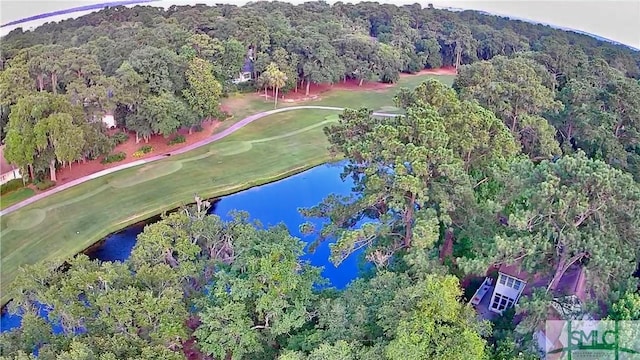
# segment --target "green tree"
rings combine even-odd
[[[497,56],[489,61],[482,61],[461,67],[458,76],[455,81],[454,86],[463,99],[476,99],[483,106],[493,111],[507,124],[514,136],[522,144],[523,152],[535,159],[543,159],[561,153],[555,137],[555,130],[539,117],[544,113],[556,111],[562,109],[562,104],[555,100],[554,88],[551,76],[546,69],[533,60],[521,57],[509,58],[502,56]]]
[[[204,119],[217,116],[219,115],[219,103],[222,90],[222,87],[215,77],[213,71],[213,65],[208,61],[198,58],[194,58],[189,63],[187,70],[186,76],[188,87],[182,91],[186,100],[199,119]],[[189,127],[190,134],[193,127]]]
[[[44,93],[37,93],[22,98],[13,106],[7,127],[7,132],[5,157],[9,161],[23,168],[30,168],[31,178],[35,177],[33,166],[38,159],[48,164],[51,180],[56,181],[56,161],[69,163],[81,158],[81,150],[85,144],[82,130],[73,120],[79,118],[77,109],[73,107],[63,95],[56,95]]]
[[[0,95],[0,105],[7,106],[15,104],[20,98],[25,97],[36,90],[34,81],[30,77],[25,59],[19,58],[12,59],[0,73]]]
[[[66,87],[66,94],[72,104],[84,108],[86,116],[90,121],[100,120],[107,112],[113,112],[116,106],[116,99],[112,94],[119,87],[114,78],[102,76],[98,76],[92,80],[88,82],[83,78],[74,78]]]
[[[309,96],[310,83],[333,83],[342,77],[344,70],[344,65],[341,60],[337,55],[335,48],[331,44],[329,38],[311,27],[304,29],[300,37],[295,39],[295,41],[291,46],[300,57],[300,61],[299,65],[304,79],[306,82],[306,95]]]
[[[468,235],[474,242],[472,258],[462,258],[457,262],[468,270],[483,274],[489,264],[498,263],[510,264],[517,261],[523,270],[542,276],[548,275],[545,292],[554,293],[564,273],[574,264],[585,268],[588,287],[594,290],[589,294],[600,300],[605,300],[610,289],[626,289],[640,256],[640,246],[638,242],[640,230],[640,189],[630,176],[610,167],[601,161],[589,159],[580,151],[575,155],[563,157],[555,162],[543,161],[537,167],[525,160],[515,164],[505,178],[499,207],[487,215],[495,223],[496,216],[506,217],[506,225],[489,227],[479,230],[473,226],[468,228]]]
[[[180,59],[177,54],[166,48],[157,48],[149,46],[145,46],[132,52],[128,60],[133,69],[140,74],[148,85],[151,92],[158,95],[162,92],[174,92],[182,88],[183,84],[181,82],[184,72]]]
[[[295,88],[297,92],[298,80],[298,65],[299,59],[297,54],[289,53],[286,49],[282,48],[277,48],[273,53],[272,59],[276,64],[280,70],[284,72],[286,77],[286,84],[282,88],[283,92],[289,91]]]
[[[381,81],[385,83],[395,83],[399,78],[399,72],[402,67],[401,59],[398,50],[386,44],[380,44],[377,54],[377,58],[378,62],[376,67]]]
[[[95,122],[93,123],[85,123],[80,125],[83,133],[85,142],[82,153],[83,160],[87,159],[92,160],[97,158],[102,155],[107,155],[112,151],[115,145],[107,134],[104,124],[101,122]]]
[[[459,100],[454,90],[437,80],[431,78],[412,90],[401,89],[394,99],[397,106],[405,108],[427,104],[437,109],[442,118],[449,140],[448,146],[464,163],[464,167],[467,172],[481,171],[487,167],[499,164],[503,164],[514,157],[518,151],[518,147],[508,128],[490,111],[483,108],[475,101]]]
[[[627,291],[616,301],[612,305],[609,311],[608,318],[615,320],[631,320],[635,321],[640,320],[640,293],[636,292]]]
[[[153,359],[152,354],[169,359],[180,359],[177,352],[187,336],[185,322],[188,315],[179,284],[179,278],[162,266],[140,268],[134,272],[129,263],[118,263],[91,261],[84,255],[79,255],[73,259],[68,260],[68,269],[63,272],[59,267],[60,263],[47,263],[32,265],[23,269],[18,276],[19,282],[11,289],[13,301],[11,305],[13,312],[19,307],[25,312],[25,323],[19,328],[8,333],[13,338],[8,344],[19,341],[23,347],[30,347],[29,352],[33,350],[32,345],[40,345],[39,358],[76,358],[82,354],[98,359]],[[41,304],[49,309],[48,319],[58,323],[62,329],[62,333],[52,338],[51,327],[38,313],[37,308]],[[9,350],[9,355],[19,350]]]
[[[267,89],[271,87],[271,83],[272,81],[270,77],[270,73],[266,71],[266,67],[265,71],[261,72],[260,76],[258,77],[257,82],[258,87],[263,88],[264,88],[264,92],[265,100],[266,101],[268,96]]]
[[[449,140],[442,118],[434,107],[427,104],[407,108],[407,115],[394,117],[376,117],[367,109],[345,111],[341,116],[338,124],[325,128],[332,153],[345,155],[351,162],[345,166],[342,177],[352,177],[355,183],[354,195],[346,198],[332,195],[325,199],[320,205],[303,211],[304,216],[332,219],[321,229],[318,242],[332,236],[338,239],[331,246],[331,260],[338,265],[351,253],[363,247],[368,247],[369,259],[380,265],[385,264],[396,251],[414,246],[424,249],[430,248],[438,237],[438,223],[449,223],[449,212],[456,207],[451,194],[463,192],[468,186],[468,179],[463,170],[462,163],[448,146]],[[379,222],[366,224],[354,230],[355,224],[366,217],[377,218]],[[312,226],[305,227],[306,232],[314,230]]]
[[[40,65],[45,72],[50,78],[51,88],[53,93],[57,94],[58,92],[60,76],[63,72],[63,68],[60,61],[63,57],[63,52],[64,50],[62,46],[57,44],[51,45],[46,45],[43,49],[41,56],[41,61]]]
[[[44,45],[37,45],[30,48],[26,51],[27,65],[30,74],[37,79],[37,85],[38,91],[42,92],[45,91],[46,83],[47,79],[46,66],[46,61],[44,55]]]
[[[638,181],[640,177],[640,167],[634,165],[640,163],[640,86],[637,81],[627,78],[619,71],[611,67],[601,60],[590,62],[589,70],[581,72],[579,76],[568,81],[558,96],[564,104],[564,110],[552,119],[557,129],[566,151],[571,151],[574,146],[583,150],[590,157],[600,159],[615,167],[631,172]]]
[[[145,99],[135,113],[139,119],[145,119],[148,123],[150,129],[153,134],[160,134],[166,137],[176,132],[182,125],[182,118],[189,111],[183,101],[172,94],[167,92],[163,92],[158,95],[152,95]],[[143,134],[143,138],[148,142],[150,134]]]
[[[394,333],[394,338],[386,347],[387,358],[393,360],[408,359],[482,359],[485,355],[485,340],[481,337],[487,330],[484,324],[477,321],[477,315],[474,310],[459,301],[461,292],[457,278],[450,276],[443,277],[429,276],[420,283],[421,287],[413,286],[411,291],[417,298],[415,308],[401,313],[399,321]]]
[[[287,76],[284,72],[280,70],[276,64],[273,62],[267,66],[265,73],[262,74],[266,76],[267,82],[274,90],[274,108],[277,108],[278,92],[279,90],[286,85]]]
[[[379,61],[377,57],[378,46],[375,41],[368,37],[360,34],[354,35],[349,34],[344,38],[336,41],[335,43],[338,54],[343,60],[345,64],[345,81],[347,76],[354,78],[359,81],[359,87],[366,81],[374,80],[379,77],[377,68]]]
[[[142,76],[134,69],[128,61],[124,61],[116,71],[116,79],[119,86],[116,91],[115,97],[118,102],[126,106],[131,111],[135,111],[135,110],[149,94],[149,87]]]
[[[56,160],[64,165],[80,159],[82,155],[82,151],[85,145],[84,134],[81,128],[73,123],[73,116],[67,113],[55,113],[44,119],[38,122],[34,128],[36,139],[36,145],[42,150],[46,147],[53,147]],[[51,180],[56,182],[55,169],[55,162],[51,166]]]
[[[87,49],[77,47],[75,48],[69,48],[65,49],[60,60],[63,71],[64,83],[67,84],[75,79],[82,79],[84,83],[89,83],[103,74],[96,56],[92,55]]]
[[[236,229],[233,246],[237,251],[232,261],[227,265],[220,264],[220,268],[213,276],[213,285],[208,296],[201,304],[201,319],[202,323],[195,333],[204,352],[220,358],[241,359],[253,353],[264,351],[264,346],[275,341],[278,336],[282,336],[302,327],[310,316],[311,306],[314,300],[313,285],[320,280],[318,269],[298,259],[303,253],[304,243],[290,236],[287,229],[282,225],[266,230],[258,229],[252,224],[245,223]]]

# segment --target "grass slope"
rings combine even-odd
[[[0,218],[1,282],[1,300],[3,305],[9,300],[6,293],[20,266],[44,260],[65,259],[85,249],[103,237],[136,222],[192,201],[195,193],[205,197],[222,196],[286,177],[328,161],[327,142],[322,130],[329,121],[336,119],[337,112],[325,110],[296,110],[266,117],[250,124],[224,139],[190,152],[153,163],[125,170],[89,181],[43,199]],[[393,104],[392,98],[399,88],[393,88],[371,92],[337,91],[324,94],[323,98],[307,104],[343,107],[366,107],[377,110],[386,105],[388,111]],[[238,121],[248,115],[272,108],[272,103],[245,96],[232,99],[234,119],[230,123]],[[416,76],[401,79],[400,86],[414,87],[428,76]],[[449,84],[454,80],[452,76],[436,76],[440,80]]]
[[[35,195],[35,191],[30,188],[22,188],[4,195],[0,199],[0,210],[6,208],[22,201],[34,195]]]

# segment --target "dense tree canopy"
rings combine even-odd
[[[401,359],[406,348],[419,359],[482,358],[485,353],[488,324],[478,321],[472,309],[460,301],[461,291],[458,279],[450,275],[424,273],[419,266],[411,266],[407,272],[382,271],[369,280],[359,279],[343,293],[321,287],[320,269],[302,260],[304,243],[292,237],[282,225],[266,229],[247,221],[247,214],[237,213],[229,223],[206,213],[209,203],[197,199],[196,205],[164,217],[161,221],[147,226],[141,234],[130,258],[123,262],[102,262],[80,255],[69,261],[64,270],[56,263],[41,263],[24,268],[12,289],[11,312],[21,308],[23,318],[21,328],[0,335],[0,358],[15,359],[28,358],[34,349],[38,349],[38,359],[178,359],[194,349],[215,359],[339,359],[377,356],[392,360]],[[38,309],[42,305],[48,310],[48,318],[43,318]],[[49,321],[57,325],[58,331],[54,332]]]
[[[466,97],[473,97],[504,120],[525,153],[537,160],[560,154],[555,138],[555,129],[547,123],[544,111],[561,109],[560,102],[552,101],[557,90],[568,84],[568,88],[559,98],[566,110],[552,123],[565,134],[560,138],[637,175],[640,164],[634,130],[637,126],[637,114],[625,114],[613,122],[611,131],[592,136],[578,112],[606,118],[594,109],[576,109],[577,96],[603,97],[595,91],[584,93],[589,86],[598,87],[611,80],[595,79],[604,71],[590,72],[589,60],[601,58],[620,78],[608,86],[606,92],[633,101],[637,87],[626,76],[640,76],[638,53],[621,46],[601,42],[587,36],[468,11],[456,13],[417,5],[395,6],[370,3],[331,5],[315,2],[298,5],[256,2],[242,7],[228,5],[206,6],[174,6],[166,10],[149,6],[111,7],[82,17],[44,25],[32,31],[15,30],[4,37],[1,45],[2,139],[9,133],[10,109],[22,98],[37,91],[65,95],[73,105],[83,108],[87,122],[93,122],[107,113],[114,113],[117,123],[136,132],[137,137],[146,139],[155,134],[167,135],[182,127],[192,129],[204,118],[219,115],[218,98],[237,88],[232,81],[250,60],[254,79],[262,80],[260,86],[280,93],[304,87],[308,95],[310,83],[333,82],[354,78],[361,84],[366,81],[396,82],[399,73],[452,65],[461,70],[457,85]],[[59,165],[108,153],[111,147],[102,145],[105,132],[95,127],[90,132],[77,120],[74,126],[83,128],[83,136],[78,129],[67,128],[70,137],[82,137],[86,147],[94,150],[78,157],[72,152],[56,160]],[[169,114],[157,115],[162,104],[171,104],[187,113],[178,119]],[[279,71],[262,76],[272,62]],[[577,91],[578,82],[589,83],[583,92]],[[15,163],[23,167],[29,165],[23,159]],[[7,141],[9,148],[16,146],[14,141]],[[41,177],[40,169],[30,175]],[[154,95],[156,101],[145,100]]]
[[[322,230],[319,241],[336,236],[338,241],[332,245],[332,260],[337,263],[353,252],[364,247],[369,247],[369,259],[380,265],[388,262],[396,251],[414,246],[424,249],[431,248],[438,237],[440,225],[449,226],[458,206],[470,200],[472,189],[469,173],[495,163],[503,163],[517,154],[517,147],[507,128],[490,112],[473,101],[459,100],[454,91],[436,80],[429,80],[414,90],[402,90],[396,98],[397,104],[406,110],[406,115],[381,117],[375,116],[367,109],[344,111],[338,124],[325,128],[333,153],[342,154],[351,160],[341,176],[353,178],[355,183],[353,196],[346,198],[340,198],[332,195],[316,207],[304,211],[305,215],[311,217],[325,217],[331,220]],[[365,218],[378,220],[355,228]]]
[[[520,141],[523,152],[534,158],[549,158],[560,153],[560,149],[555,139],[555,130],[541,115],[545,113],[559,110],[561,106],[560,102],[555,101],[554,84],[550,74],[546,71],[544,67],[533,60],[523,57],[507,58],[503,56],[496,56],[490,60],[478,62],[461,68],[454,85],[464,99],[476,99],[484,106],[491,110],[502,119],[511,131],[514,137]]]

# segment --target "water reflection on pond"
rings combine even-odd
[[[314,236],[302,236],[299,231],[299,226],[306,220],[299,214],[298,209],[315,205],[328,195],[333,193],[343,195],[349,194],[352,183],[350,179],[342,181],[339,176],[342,170],[342,163],[322,165],[285,179],[227,196],[216,202],[212,212],[228,220],[232,210],[239,210],[249,212],[251,219],[259,220],[265,227],[282,223],[286,225],[292,235],[300,238],[310,243],[314,240]],[[357,277],[359,268],[359,257],[355,254],[349,257],[338,268],[329,262],[329,243],[325,242],[318,247],[314,253],[308,253],[303,256],[314,265],[324,267],[322,275],[330,281],[332,286],[342,289],[352,280]],[[89,257],[106,261],[122,261],[128,258],[135,243],[137,235],[142,232],[145,224],[141,223],[129,227],[118,233],[108,237],[101,246],[91,253]],[[20,322],[20,316],[13,316],[3,313],[1,320],[1,330],[6,331],[18,326]]]

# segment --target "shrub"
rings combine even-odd
[[[0,185],[0,195],[4,195],[5,194],[19,189],[23,187],[24,187],[23,180],[21,179],[13,179],[4,184]]]
[[[193,127],[193,130],[196,132],[200,132],[204,130],[205,129],[201,126],[203,125],[198,124]]]
[[[176,136],[168,142],[168,145],[172,145],[186,142],[186,140],[185,136],[180,134]]]
[[[126,158],[126,154],[123,152],[119,152],[117,153],[111,154],[103,158],[104,159],[100,162],[103,164],[118,162],[123,160]]]
[[[143,152],[141,153],[145,154],[149,153],[153,151],[153,147],[149,145],[146,145],[139,148],[137,152]]]
[[[246,82],[237,84],[232,84],[235,85],[228,90],[232,91],[236,90],[234,91],[241,93],[248,93],[255,92],[256,90],[256,86],[255,81],[251,80]]]
[[[34,184],[38,190],[45,190],[50,188],[56,185],[57,184],[53,181],[49,180],[43,180]]]
[[[135,152],[131,155],[135,158],[139,158],[144,156],[146,154],[140,150]]]
[[[118,145],[124,143],[129,139],[129,135],[125,132],[121,131],[110,136],[110,138],[114,145]]]

